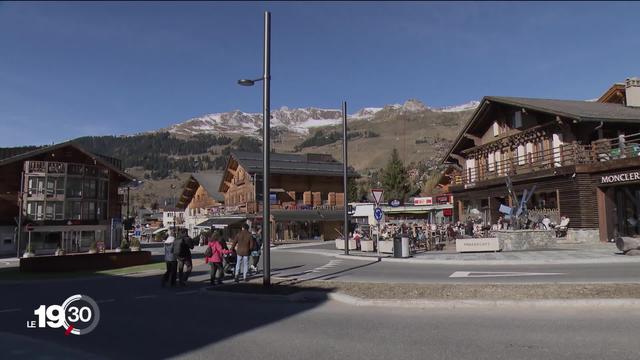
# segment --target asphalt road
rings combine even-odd
[[[640,312],[636,310],[609,310],[582,308],[574,310],[498,309],[427,310],[366,307],[355,307],[330,301],[296,303],[274,299],[255,299],[239,296],[230,297],[206,291],[178,290],[166,289],[141,297],[157,279],[137,279],[124,278],[99,281],[100,292],[93,286],[76,281],[63,286],[34,292],[29,297],[21,297],[24,310],[0,313],[0,348],[4,357],[15,359],[150,359],[173,358],[196,359],[382,359],[572,359],[637,359],[640,349],[637,334],[640,329]],[[73,289],[80,290],[91,286],[90,295],[100,302],[101,320],[96,330],[85,336],[65,336],[62,329],[26,329],[25,322],[33,318],[29,305],[34,309],[38,303],[60,303]]]
[[[229,296],[207,290],[207,267],[197,266],[187,288],[161,289],[158,274],[135,277],[109,276],[100,278],[55,280],[28,283],[0,284],[0,348],[4,357],[20,359],[84,359],[99,358],[116,359],[202,358],[245,359],[249,358],[276,359],[306,357],[316,359],[607,359],[637,359],[640,349],[637,334],[640,330],[640,309],[608,309],[583,307],[572,309],[485,308],[465,309],[407,309],[351,306],[325,299],[314,302],[292,302],[274,298],[264,299],[239,295]],[[273,276],[306,279],[325,279],[357,281],[492,281],[549,280],[551,276],[512,278],[448,278],[455,271],[490,271],[484,267],[414,265],[337,259],[320,255],[300,254],[279,250],[273,252]],[[26,321],[35,319],[33,312],[38,306],[60,304],[72,294],[87,294],[99,303],[102,319],[95,331],[85,336],[65,336],[63,329],[26,329]],[[561,279],[576,281],[583,279],[633,279],[639,272],[627,263],[619,267],[611,265],[499,267],[511,271],[566,271]]]
[[[547,282],[558,283],[605,282],[640,282],[640,264],[630,263],[580,264],[500,265],[459,265],[427,264],[383,262],[338,258],[314,254],[298,253],[296,249],[279,249],[272,252],[272,263],[281,268],[295,267],[288,270],[279,271],[276,276],[290,279],[305,280],[327,280],[357,282],[395,282],[418,283],[542,283]]]

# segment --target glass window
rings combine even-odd
[[[80,201],[67,201],[66,204],[65,214],[65,218],[68,219],[80,220],[81,218],[81,205]]]
[[[47,177],[46,190],[46,192],[47,196],[62,195],[64,195],[64,177],[54,176],[49,176],[51,177]]]
[[[83,186],[83,196],[84,198],[88,198],[95,199],[96,197],[96,180],[94,179],[84,179]]]
[[[30,176],[28,180],[28,194],[29,196],[33,196],[43,194],[45,193],[45,177]]]
[[[44,202],[40,201],[31,201],[27,202],[27,214],[31,219],[36,220],[44,220]]]
[[[70,177],[68,179],[67,177],[66,192],[66,196],[69,198],[78,198],[82,197],[83,193],[82,184],[82,178]]]
[[[107,219],[107,203],[103,201],[98,203],[97,212],[96,218],[99,220],[103,220]]]
[[[82,219],[85,220],[95,220],[96,218],[96,203],[92,201],[90,202],[84,202],[82,208]]]
[[[97,193],[97,197],[98,199],[102,199],[104,200],[108,198],[108,182],[104,180],[98,180],[97,185],[98,183]]]

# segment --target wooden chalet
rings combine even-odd
[[[342,228],[343,205],[344,201],[343,186],[343,165],[328,154],[284,154],[272,153],[270,168],[270,192],[269,197],[273,224],[271,237],[276,240],[311,239],[333,239],[337,237]],[[224,196],[226,214],[243,214],[249,219],[261,222],[262,198],[261,194],[262,153],[235,152],[230,155],[218,189]],[[348,177],[358,177],[357,173],[350,167]]]
[[[500,204],[510,205],[505,180],[509,176],[518,195],[537,186],[528,206],[532,216],[548,215],[558,223],[560,215],[570,217],[569,229],[577,241],[596,239],[607,241],[618,234],[631,236],[640,234],[640,166],[640,79],[632,78],[621,84],[615,84],[597,101],[581,101],[488,96],[484,98],[445,156],[443,162],[453,164],[457,169],[448,188],[455,200],[455,218],[463,221],[468,217],[478,217],[490,225],[498,221]]]
[[[95,242],[107,248],[113,244],[114,248],[120,245],[121,233],[121,213],[122,201],[118,193],[118,187],[133,180],[123,171],[120,161],[116,159],[91,153],[71,142],[37,148],[29,150],[17,148],[0,149],[0,253],[23,253],[30,237],[32,249],[38,254],[52,254],[58,246],[68,252],[85,251]]]

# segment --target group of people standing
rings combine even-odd
[[[210,285],[221,285],[225,275],[225,269],[232,265],[235,258],[235,269],[234,274],[235,282],[239,282],[241,273],[243,281],[247,281],[247,276],[250,270],[254,272],[258,272],[258,265],[261,253],[262,239],[260,227],[252,233],[248,224],[244,224],[241,231],[234,237],[229,246],[220,231],[214,230],[208,239],[204,253],[205,263],[210,265]],[[169,281],[173,288],[178,283],[184,287],[192,269],[192,256],[191,251],[194,247],[194,242],[185,231],[175,238],[171,231],[164,243],[166,271],[162,278],[162,287]],[[186,266],[186,271],[182,269]]]
[[[173,288],[179,283],[180,286],[185,286],[193,268],[191,251],[194,247],[193,239],[189,237],[186,229],[182,229],[175,234],[170,230],[168,236],[164,243],[164,255],[166,266],[166,271],[162,278],[161,284],[164,288],[168,281]]]

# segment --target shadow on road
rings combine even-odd
[[[42,341],[59,346],[54,347],[59,354],[39,353],[37,347],[29,345],[31,355],[74,358],[77,351],[93,354],[106,358],[156,359],[187,355],[191,352],[252,331],[269,331],[268,326],[298,316],[323,304],[328,298],[328,293],[333,289],[304,287],[305,292],[311,290],[314,294],[312,301],[305,298],[300,301],[292,301],[286,297],[301,290],[292,285],[272,285],[269,289],[255,283],[228,284],[218,288],[211,288],[208,283],[191,282],[187,287],[169,288],[160,288],[160,275],[139,277],[107,276],[97,279],[78,279],[66,281],[12,284],[3,285],[0,310],[19,307],[20,311],[0,313],[0,332],[20,335],[33,341]],[[33,311],[41,305],[60,305],[65,299],[74,294],[87,294],[99,303],[101,313],[100,324],[92,333],[84,336],[65,336],[62,329],[26,329],[25,321],[35,319]],[[6,350],[10,351],[22,348],[20,343],[11,343]]]

